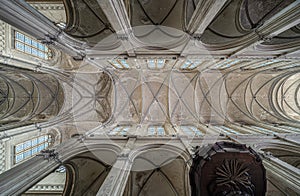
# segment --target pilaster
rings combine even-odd
[[[97,196],[116,196],[123,195],[127,182],[133,162],[130,160],[128,156],[130,151],[134,148],[134,144],[137,138],[133,137],[129,138],[127,143],[125,147],[118,157],[112,168],[110,172],[106,178],[97,194]]]

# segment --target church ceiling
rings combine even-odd
[[[96,0],[65,0],[64,2],[66,10],[67,19],[65,31],[74,38],[79,39],[88,43],[89,44],[95,44],[106,37],[114,33],[114,29],[111,26],[104,13],[102,9],[99,5]]]
[[[239,42],[244,42],[251,39],[251,34],[255,34],[257,29],[262,25],[263,25],[265,21],[269,19],[285,7],[292,3],[294,0],[270,0],[264,1],[256,0],[252,1],[244,0],[234,0],[228,2],[205,31],[202,38],[201,37],[202,42],[208,45],[225,45],[234,47]]]
[[[293,95],[298,93],[297,88],[299,81],[293,79],[297,78],[298,74],[293,72],[281,72],[263,71],[255,72],[251,71],[245,72],[235,71],[223,74],[217,71],[198,72],[158,71],[160,72],[140,70],[142,71],[131,70],[117,73],[113,75],[116,94],[113,120],[122,124],[130,124],[134,123],[141,124],[170,124],[175,125],[216,123],[221,124],[227,121],[249,124],[254,122],[281,123],[285,121],[298,122],[300,108],[297,106],[298,98]]]
[[[279,57],[298,58],[297,54],[292,54],[299,49],[299,31],[297,18],[299,14],[299,2],[292,0],[231,0],[213,1],[185,0],[168,0],[164,1],[154,0],[120,0],[116,1],[78,0],[64,0],[56,3],[61,11],[59,15],[65,15],[65,22],[57,22],[56,14],[46,15],[47,11],[52,12],[57,11],[55,7],[45,6],[45,2],[28,1],[31,5],[45,15],[71,37],[82,42],[73,44],[87,56],[114,54],[125,54],[132,56],[150,54],[169,54],[185,56],[220,57],[258,58],[269,57]]]
[[[189,195],[187,173],[189,162],[190,148],[194,139],[205,145],[216,139],[222,140],[231,139],[240,142],[239,138],[253,139],[262,136],[259,142],[264,143],[264,137],[296,144],[291,133],[299,133],[300,109],[300,65],[299,60],[300,34],[300,1],[288,0],[66,0],[59,1],[33,0],[26,1],[13,0],[4,2],[0,9],[0,18],[12,25],[0,24],[8,28],[9,36],[9,42],[0,34],[0,48],[17,43],[11,32],[20,30],[54,49],[52,62],[28,59],[15,55],[13,46],[9,47],[14,52],[1,50],[0,55],[6,55],[1,62],[6,65],[0,67],[0,130],[15,127],[27,129],[24,125],[31,125],[36,132],[46,131],[50,134],[57,132],[56,143],[74,142],[70,146],[79,144],[80,152],[76,154],[77,146],[74,151],[61,150],[65,160],[60,161],[60,157],[54,157],[58,164],[64,163],[68,172],[65,195],[93,195],[102,190],[101,185],[114,177],[110,171],[118,172],[118,168],[110,167],[114,164],[123,164],[129,177],[124,195]],[[267,149],[281,159],[299,169],[299,153],[295,153],[297,157],[293,159],[291,154],[275,148]],[[229,165],[235,165],[235,171],[244,171],[239,162],[233,159],[221,164],[217,171],[232,175]],[[21,66],[35,71],[16,69],[9,70],[8,66]],[[0,137],[10,138],[14,130],[10,130],[9,136],[5,131]],[[250,180],[245,171],[241,172],[239,176]],[[94,152],[105,139],[100,151]],[[24,40],[24,49],[28,45]],[[166,151],[160,146],[167,146]],[[52,154],[43,153],[45,157]],[[225,179],[228,184],[233,183]]]
[[[73,81],[68,81],[64,82],[65,91],[68,95],[66,102],[69,102],[64,108],[64,112],[70,113],[73,120],[77,123],[82,123],[80,122],[88,123],[92,126],[98,126],[110,119],[112,112],[111,105],[113,100],[112,98],[113,94],[112,90],[113,90],[111,77],[106,73],[102,72],[94,73],[79,73],[74,76],[75,77]]]
[[[166,195],[188,195],[189,191],[187,189],[185,170],[187,169],[185,162],[181,157],[177,157],[177,155],[167,151],[157,150],[153,150],[145,153],[136,158],[134,162],[132,167],[132,171],[130,174],[125,191],[125,195],[149,195],[150,192],[155,195],[163,194]],[[161,187],[158,190],[157,187]]]
[[[280,58],[278,53],[287,54],[297,50],[299,29],[296,18],[300,13],[297,9],[300,5],[297,1],[288,0],[262,1],[235,0],[222,2],[189,0],[168,0],[163,2],[156,0],[97,1],[93,0],[64,0],[63,4],[66,14],[66,27],[59,33],[59,38],[63,37],[63,33],[67,33],[70,39],[66,39],[67,46],[72,44],[71,37],[80,40],[83,45],[75,45],[79,48],[84,47],[81,54],[85,55],[81,66],[74,66],[72,76],[74,80],[63,81],[66,102],[61,113],[69,112],[69,116],[75,122],[94,122],[96,127],[107,123],[111,125],[122,124],[183,125],[194,124],[221,124],[225,122],[240,122],[248,125],[254,122],[279,123],[286,121],[297,123],[299,114],[297,82],[295,70],[300,66],[297,60]],[[37,8],[38,3],[29,2]],[[203,21],[196,17],[203,16]],[[61,60],[62,64],[70,62]]]
[[[13,70],[2,70],[0,73],[0,121],[2,126],[1,129],[6,129],[10,126],[14,126],[22,124],[28,124],[46,121],[58,115],[63,106],[64,98],[64,92],[57,78],[46,74],[31,73],[26,71],[20,72],[16,72]]]

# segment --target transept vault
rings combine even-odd
[[[300,0],[84,0],[0,0],[0,195],[117,195],[159,195],[205,195],[300,195],[300,190],[300,49]]]

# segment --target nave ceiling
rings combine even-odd
[[[0,67],[0,107],[4,108],[0,114],[1,129],[6,130],[14,126],[10,123],[1,123],[9,116],[15,117],[11,121],[20,123],[29,122],[38,130],[53,134],[67,149],[58,149],[62,162],[53,164],[52,169],[63,163],[67,171],[66,194],[96,194],[109,181],[115,163],[128,157],[132,158],[130,169],[124,167],[128,174],[122,190],[124,195],[147,195],[149,192],[168,195],[189,195],[188,176],[190,148],[199,144],[204,147],[217,141],[232,141],[250,144],[265,157],[264,161],[270,172],[276,171],[278,162],[283,161],[290,165],[287,170],[280,170],[280,174],[291,172],[295,168],[299,168],[299,153],[295,151],[299,142],[300,100],[299,43],[300,1],[296,0],[145,0],[26,0],[13,0],[3,2],[3,9],[0,7],[0,18],[41,42],[48,45],[53,51],[53,58],[45,67],[42,62],[28,71],[20,70],[17,66],[11,69],[4,65]],[[279,159],[272,167],[268,165],[273,161],[273,156],[262,151],[270,152]],[[14,133],[4,132],[1,137],[14,137]],[[277,191],[279,182],[267,186]],[[268,184],[276,174],[269,172]],[[185,127],[192,135],[183,131]],[[183,149],[171,151],[179,146]],[[95,152],[100,145],[99,155]],[[12,95],[15,90],[20,94]],[[101,157],[109,158],[108,162]],[[164,187],[158,190],[154,187]]]
[[[154,0],[130,0],[111,2],[91,0],[66,0],[62,1],[55,1],[59,7],[61,20],[48,15],[49,19],[56,23],[65,23],[63,31],[77,41],[69,43],[82,54],[91,57],[96,57],[101,54],[105,55],[110,54],[116,55],[123,54],[134,56],[150,54],[172,54],[186,57],[190,56],[224,58],[297,58],[297,51],[299,47],[299,29],[298,25],[299,7],[299,1],[287,0],[266,1],[258,0],[252,1],[242,0],[203,1],[197,0],[167,0],[162,2]],[[43,14],[54,9],[44,1],[34,1],[30,0],[29,3]]]
[[[73,79],[62,79],[65,93],[64,107],[59,113],[75,122],[88,122],[96,127],[100,125],[124,125],[137,124],[156,125],[221,124],[227,122],[246,124],[261,122],[269,124],[295,123],[299,121],[298,87],[299,83],[297,69],[300,65],[296,57],[288,56],[298,48],[298,28],[297,21],[299,1],[256,1],[238,0],[214,2],[183,0],[158,1],[134,0],[112,2],[91,0],[64,0],[51,3],[44,1],[28,1],[33,8],[37,9],[55,23],[61,25],[65,22],[65,27],[59,26],[70,37],[68,45],[74,44],[86,58],[75,63],[62,57],[56,64],[62,63],[61,67],[74,67],[69,70]],[[59,13],[65,17],[54,17],[54,13]],[[73,43],[72,38],[78,41]]]

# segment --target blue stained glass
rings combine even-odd
[[[26,45],[25,46],[25,52],[29,54],[31,54],[31,47]]]
[[[38,144],[44,143],[45,142],[45,138],[46,137],[42,136],[38,138]]]
[[[148,60],[148,67],[151,68],[155,68],[155,64],[154,60]]]
[[[24,51],[24,44],[19,42],[16,42],[16,46],[15,44],[17,50]]]
[[[21,144],[16,145],[15,150],[16,153],[20,152],[24,150],[24,146],[22,142]]]
[[[165,131],[164,133],[164,128],[162,127],[158,127],[157,129],[158,135],[164,135]]]
[[[23,153],[16,155],[15,160],[16,164],[17,163],[23,160],[24,158],[24,157]]]
[[[272,134],[275,134],[273,131],[265,129],[261,127],[254,126],[250,126],[253,127],[261,131]]]
[[[38,147],[36,147],[32,149],[32,155],[39,153],[38,152]]]
[[[189,128],[192,129],[195,134],[198,135],[202,135],[202,134],[196,127],[192,126]]]
[[[22,154],[24,154],[24,159],[25,159],[31,156],[32,154],[31,150],[27,150],[29,151],[26,151]]]
[[[24,149],[26,149],[30,148],[32,144],[31,145],[31,140],[24,142]]]
[[[231,132],[225,131],[227,130],[220,128],[222,127],[216,127],[216,126],[214,127],[222,133],[223,132],[226,134],[231,134]]]
[[[165,60],[160,59],[158,60],[157,61],[157,67],[159,68],[163,68],[165,63]]]
[[[51,55],[52,54],[48,55],[48,52],[51,52],[48,47],[41,43],[40,43],[37,41],[28,37],[21,33],[16,31],[15,34],[15,48],[18,50],[37,57],[48,60],[50,56],[51,59]]]
[[[124,68],[128,68],[126,69],[130,68],[125,59],[121,59],[120,61],[124,67]]]
[[[197,67],[197,65],[198,64],[194,63],[190,65],[192,66],[189,67],[189,69],[193,69]]]
[[[119,133],[122,135],[128,134],[127,133],[129,129],[130,128],[127,127],[123,128],[123,130]]]
[[[239,133],[230,128],[223,126],[222,127],[222,128],[230,132],[235,134],[239,134]]]
[[[31,45],[31,39],[26,36],[25,37],[25,43],[29,45]]]
[[[122,127],[116,127],[108,134],[113,135],[117,134]]]
[[[156,131],[154,127],[149,127],[148,130],[148,134],[151,135],[155,135]]]
[[[37,138],[33,138],[35,139],[32,139],[32,146],[33,146],[37,145],[38,141]]]
[[[37,56],[38,56],[38,52],[37,49],[32,48],[32,55]]]
[[[43,58],[43,52],[39,51],[38,52],[38,56],[41,58]]]
[[[187,69],[188,67],[191,63],[191,61],[187,60],[181,67],[181,69]]]
[[[37,42],[33,40],[32,41],[32,46],[36,48],[38,48],[38,42]]]
[[[38,45],[38,49],[42,51],[45,51],[45,46],[44,45],[39,43]]]
[[[286,129],[291,130],[296,132],[300,132],[300,129],[294,127],[288,126],[280,126]]]
[[[24,42],[24,40],[25,36],[22,34],[18,32],[16,32],[16,39],[20,41]]]
[[[184,132],[189,135],[193,135],[193,133],[188,127],[184,126],[182,127],[181,127],[183,131]]]
[[[23,160],[33,156],[42,150],[49,147],[50,145],[51,144],[47,141],[51,139],[51,136],[47,134],[48,135],[43,135],[37,138],[34,138],[30,140],[28,140],[22,143],[15,146],[15,159],[16,163],[20,162]],[[25,152],[23,151],[26,150]],[[21,152],[23,153],[20,153]]]
[[[43,144],[41,145],[39,145],[38,148],[38,152],[39,152],[44,149],[45,149],[45,145]]]
[[[124,68],[116,61],[114,60],[110,62],[116,67],[120,69]]]

